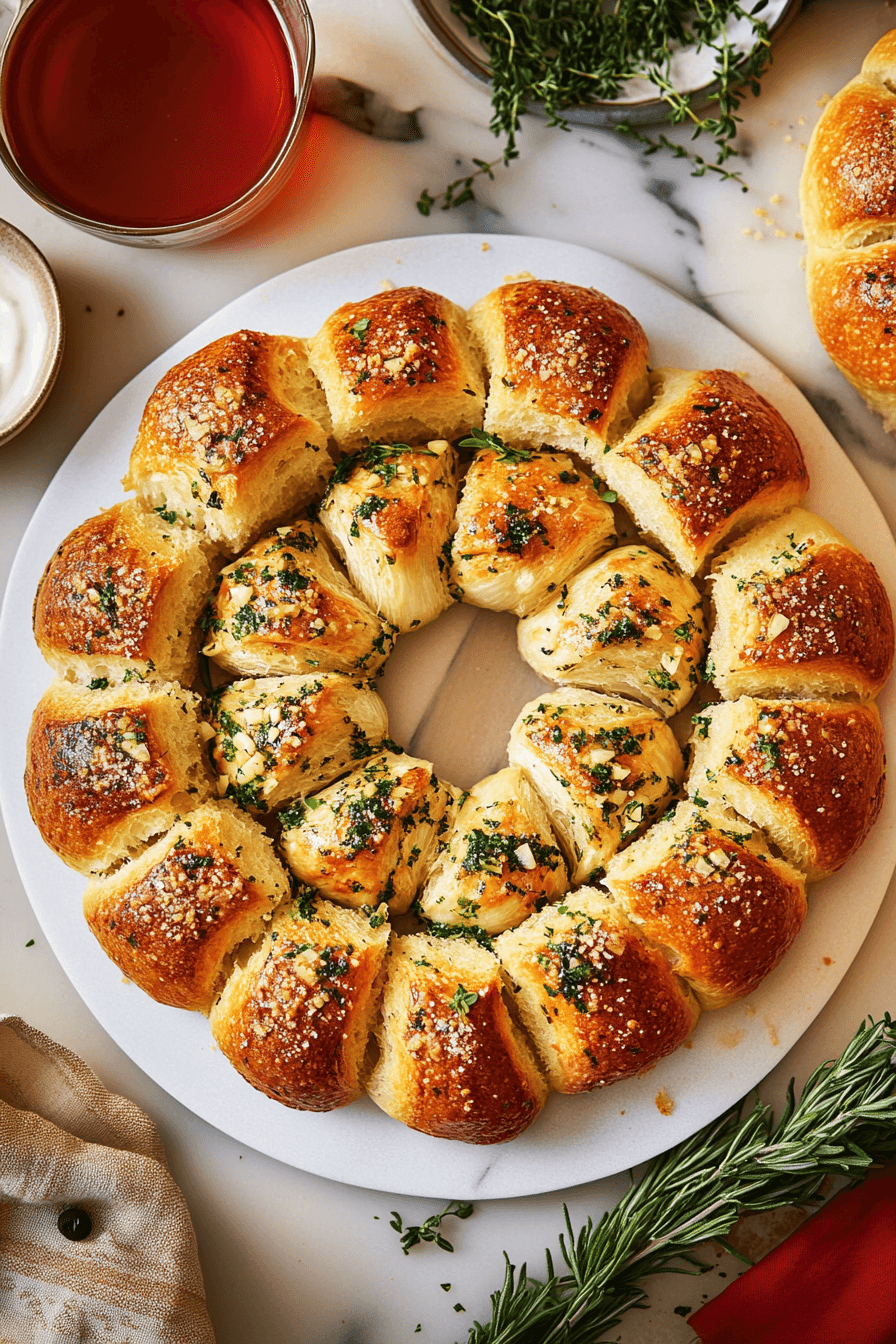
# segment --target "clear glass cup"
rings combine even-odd
[[[294,110],[278,151],[255,182],[235,199],[210,214],[176,223],[125,226],[80,214],[54,199],[23,170],[15,155],[6,123],[6,99],[2,100],[0,120],[0,159],[24,191],[45,208],[83,230],[110,241],[145,247],[192,245],[220,236],[245,222],[266,204],[284,184],[296,162],[302,146],[300,134],[310,95],[315,53],[314,31],[306,0],[267,0],[278,19],[290,56],[294,83]],[[54,0],[0,0],[0,10],[12,11],[14,16],[0,51],[0,95],[8,76],[10,51],[23,18],[36,6],[56,4]]]

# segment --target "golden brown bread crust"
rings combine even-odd
[[[377,442],[404,439],[407,443],[437,437],[452,439],[469,426],[482,424],[484,390],[479,358],[472,348],[464,312],[447,298],[419,287],[406,287],[382,292],[342,306],[329,316],[309,345],[312,366],[326,393],[335,437],[344,449],[358,448],[365,438]]]
[[[867,247],[837,253],[812,249],[807,264],[807,285],[810,308],[819,337],[831,359],[873,407],[886,417],[890,429],[896,395],[896,242],[886,241]]]
[[[136,490],[145,505],[166,504],[192,514],[192,522],[236,550],[266,525],[306,504],[328,476],[326,404],[308,369],[305,340],[243,330],[214,341],[183,360],[163,376],[145,406],[124,486]],[[283,497],[276,477],[288,462],[287,473],[295,485]]]
[[[92,880],[84,895],[84,911],[88,924],[106,953],[127,977],[158,1002],[189,1010],[208,1011],[225,972],[226,959],[236,944],[260,934],[265,919],[288,892],[288,878],[274,857],[270,843],[258,825],[227,804],[212,803],[194,812],[141,856],[109,877]]]
[[[456,453],[446,440],[436,440],[411,448],[404,445],[373,445],[352,457],[343,458],[337,467],[319,511],[322,523],[338,549],[352,580],[373,608],[400,631],[409,631],[432,620],[453,601],[448,584],[448,550],[457,502],[458,470]]]
[[[511,610],[522,617],[539,608],[556,588],[616,541],[612,509],[600,499],[597,484],[578,470],[567,455],[505,448],[498,439],[495,446],[478,452],[465,477],[451,549],[453,582],[463,601],[497,610]]]
[[[336,672],[317,675],[257,678],[232,683],[212,697],[209,720],[215,732],[209,755],[218,774],[218,790],[243,806],[263,811],[286,800],[312,793],[381,749],[388,728],[386,708],[378,695],[366,686]]]
[[[861,72],[828,103],[813,133],[800,182],[801,213],[808,247],[807,286],[810,311],[820,338],[829,356],[891,430],[896,420],[896,363],[893,335],[894,236],[896,229],[896,41],[894,30],[883,37],[866,57]]]
[[[506,284],[478,301],[470,311],[470,320],[484,350],[490,377],[485,428],[519,446],[538,448],[543,443],[580,452],[596,465],[602,449],[628,417],[632,405],[646,400],[647,339],[640,325],[628,311],[603,293],[576,285],[530,278]]]
[[[683,1043],[699,1017],[699,1008],[660,952],[649,948],[621,912],[600,891],[585,888],[569,895],[560,907],[547,909],[496,939],[496,953],[517,988],[517,1006],[537,1045],[553,1089],[566,1093],[586,1092],[641,1073]]]
[[[154,684],[87,690],[56,681],[39,701],[29,729],[24,784],[30,812],[46,843],[69,865],[84,873],[100,871],[123,859],[140,842],[174,824],[176,811],[185,813],[203,801],[209,791],[199,740],[195,697],[175,686]]]
[[[389,929],[381,915],[377,929],[372,931],[369,919],[321,900],[288,902],[273,920],[259,948],[231,976],[209,1015],[214,1039],[229,1061],[253,1087],[289,1107],[322,1113],[349,1104],[361,1094],[360,1073],[377,999],[376,980],[386,953]]]
[[[311,673],[316,670],[371,674],[381,667],[392,647],[395,632],[388,630],[336,567],[321,526],[300,520],[262,538],[222,571],[205,617],[211,636],[202,651],[227,671],[243,676]]]
[[[811,243],[823,248],[856,247],[884,236],[896,225],[896,94],[877,77],[865,72],[845,86],[826,107],[812,137],[804,168],[802,206],[804,223],[811,232]]]
[[[718,559],[712,578],[717,621],[709,649],[716,684],[726,699],[746,694],[868,698],[880,692],[891,672],[894,654],[894,625],[889,596],[873,565],[825,520],[804,510],[793,510],[749,534]]]
[[[393,914],[407,911],[432,861],[439,837],[447,828],[454,803],[453,790],[439,781],[428,762],[389,752],[373,757],[365,765],[305,803],[300,802],[278,813],[283,830],[281,844],[287,863],[298,879],[341,904],[357,907],[385,902]]]
[[[710,707],[696,717],[695,751],[687,786],[693,798],[718,798],[764,829],[793,864],[805,871],[810,880],[820,880],[838,870],[861,846],[880,813],[885,789],[885,746],[880,717],[875,705],[839,705],[821,701],[775,701],[743,697],[740,701]]]
[[[44,657],[62,674],[87,679],[100,673],[117,680],[128,670],[190,684],[195,675],[198,644],[197,619],[211,583],[211,568],[196,536],[129,502],[117,504],[81,524],[66,537],[46,566],[35,597],[33,619],[35,639]]]
[[[483,949],[454,940],[436,940],[420,934],[394,939],[389,961],[379,1042],[381,1054],[366,1085],[374,1103],[410,1127],[435,1137],[480,1144],[508,1142],[530,1126],[542,1107],[547,1091],[527,1044],[514,1027],[502,996],[500,969],[494,957]]]
[[[657,537],[686,574],[695,574],[726,534],[799,502],[809,487],[808,474],[798,440],[779,412],[738,375],[722,369],[692,372],[661,370],[656,376],[657,401],[603,459],[600,471],[646,532]]]
[[[679,803],[673,814],[609,863],[604,884],[650,944],[674,953],[674,972],[688,982],[702,1008],[719,1008],[752,992],[775,967],[795,940],[806,914],[805,880],[800,872],[772,856],[762,838],[729,813]]]

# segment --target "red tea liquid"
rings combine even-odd
[[[87,218],[119,226],[158,227],[196,220],[228,206],[252,187],[275,159],[289,128],[297,102],[293,61],[281,23],[269,0],[39,0],[26,14],[13,39],[7,62],[3,115],[10,147],[23,172],[54,201]]]

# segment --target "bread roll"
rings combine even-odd
[[[511,610],[522,617],[537,609],[567,579],[616,541],[612,509],[599,498],[597,484],[575,468],[571,458],[559,453],[534,453],[505,446],[500,439],[476,433],[469,442],[488,443],[476,456],[466,476],[457,516],[457,529],[451,547],[453,580],[464,602],[497,610]]]
[[[798,441],[780,413],[736,374],[723,370],[689,372],[663,368],[651,376],[655,400],[622,440],[603,456],[599,470],[647,536],[655,538],[685,574],[696,575],[724,537],[800,502],[808,487],[808,475]]]
[[[453,602],[448,582],[450,538],[457,501],[458,471],[456,454],[444,438],[413,447],[405,445],[372,445],[353,456],[345,456],[337,466],[320,509],[321,520],[345,564],[351,579],[373,608],[402,633],[432,621]]]
[[[700,1011],[686,984],[675,976],[662,953],[647,946],[631,923],[604,894],[587,887],[569,895],[560,907],[547,909],[496,939],[495,951],[514,984],[517,1009],[536,1046],[553,1090],[565,1093],[586,1092],[643,1072],[682,1044],[694,1027]]]
[[[218,776],[218,793],[234,799],[240,806],[263,811],[285,801],[312,793],[381,749],[387,730],[387,712],[380,697],[366,686],[335,672],[315,675],[252,679],[233,683],[211,698],[210,719],[214,732],[210,755]]]
[[[880,812],[885,789],[885,757],[882,725],[875,705],[837,705],[819,701],[777,701],[747,698],[710,706],[696,716],[692,763],[687,788],[697,806],[716,800],[762,828],[788,859],[811,880],[820,880],[838,870],[861,846]]]
[[[643,546],[630,545],[608,553],[563,585],[555,601],[519,623],[518,638],[520,654],[540,676],[559,683],[596,687],[607,692],[632,696],[670,716],[687,704],[701,680],[700,666],[705,646],[705,626],[700,595],[689,579],[677,573],[667,559]]]
[[[896,313],[892,304],[896,272],[896,149],[892,130],[896,113],[896,30],[891,30],[869,51],[861,70],[827,105],[811,137],[800,184],[801,211],[808,252],[806,269],[809,306],[820,340],[836,365],[891,431],[896,423]]]
[[[307,798],[278,813],[283,827],[282,847],[287,863],[298,879],[340,904],[357,907],[386,903],[392,913],[404,913],[409,907],[434,857],[438,839],[447,827],[454,803],[453,790],[434,775],[431,763],[387,752],[370,758],[365,765],[313,797]]]
[[[743,694],[798,698],[851,696],[864,699],[880,691],[893,669],[894,625],[889,596],[874,568],[835,528],[816,515],[797,508],[755,530],[719,557],[711,579],[717,620],[709,649],[713,680],[724,698],[733,699]]]
[[[301,520],[261,539],[233,563],[224,568],[204,619],[209,639],[202,651],[227,671],[241,675],[292,674],[331,671],[370,675],[381,667],[392,648],[395,633],[377,617],[334,564],[322,527]]]
[[[361,1068],[377,1005],[377,978],[386,953],[389,929],[381,912],[373,920],[325,901],[310,901],[306,898],[289,901],[273,918],[259,946],[240,959],[209,1015],[213,1038],[229,1061],[253,1087],[285,1105],[305,1111],[326,1112],[351,1103],[361,1095]]]
[[[647,339],[640,325],[624,307],[594,289],[528,277],[504,285],[479,300],[469,311],[470,323],[484,350],[490,380],[484,428],[518,447],[539,448],[544,444],[578,453],[599,467],[604,447],[624,432],[648,399]]]
[[[409,444],[435,438],[452,439],[473,425],[482,426],[484,391],[480,356],[472,341],[463,310],[446,298],[417,286],[382,292],[342,306],[329,316],[309,345],[312,366],[326,394],[336,440],[344,450],[357,450],[365,440],[376,443],[401,441]]]
[[[92,879],[84,895],[84,917],[106,953],[128,978],[157,1001],[173,1007],[208,1012],[228,970],[228,958],[238,943],[259,937],[275,906],[289,894],[289,879],[273,853],[272,844],[258,824],[227,802],[214,802],[195,810],[140,856],[106,877]]]
[[[647,941],[671,956],[674,972],[688,982],[702,1009],[719,1008],[752,992],[780,961],[796,937],[806,914],[805,878],[801,872],[771,854],[763,835],[716,805],[703,808],[681,802],[665,817],[608,864],[604,885]]]
[[[133,854],[142,842],[173,825],[179,814],[187,813],[207,798],[210,788],[199,731],[198,698],[174,684],[138,683],[107,689],[85,689],[58,680],[44,693],[35,710],[29,731],[24,785],[31,815],[44,840],[68,865],[84,873],[99,872]]]
[[[544,804],[521,770],[512,766],[481,781],[464,797],[418,900],[419,911],[427,921],[485,929],[491,935],[521,923],[533,911],[558,900],[568,888],[567,869],[553,835]]]
[[[196,676],[199,639],[198,618],[213,581],[208,556],[194,533],[176,526],[167,515],[143,511],[132,501],[112,506],[71,531],[46,566],[35,599],[33,617],[35,638],[42,654],[63,678],[82,681],[157,678],[190,684]]]
[[[640,705],[585,690],[566,688],[548,693],[524,706],[511,730],[508,753],[511,764],[521,766],[541,795],[570,862],[570,881],[575,885],[596,881],[616,850],[639,834],[662,813],[684,775],[684,761],[676,739],[659,714]]]
[[[394,1118],[430,1136],[480,1144],[503,1143],[516,1137],[530,1125],[542,1107],[547,1091],[528,1042],[514,1024],[503,999],[500,966],[490,953],[461,939],[439,940],[419,934],[393,939],[378,1039],[380,1054],[366,1084],[372,1101]]]
[[[124,486],[135,491],[144,507],[174,512],[231,552],[239,551],[265,528],[290,517],[322,492],[332,466],[327,451],[328,417],[325,400],[309,368],[305,341],[295,338],[241,330],[209,344],[172,368],[159,382],[144,410]]]

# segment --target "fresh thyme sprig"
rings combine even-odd
[[[742,1212],[755,1212],[814,1200],[824,1179],[834,1174],[858,1181],[873,1164],[896,1153],[896,1028],[888,1014],[882,1021],[864,1023],[839,1059],[822,1064],[808,1080],[797,1102],[791,1081],[784,1113],[776,1124],[770,1107],[759,1101],[744,1119],[740,1105],[651,1163],[643,1176],[595,1226],[589,1219],[576,1235],[564,1207],[566,1233],[558,1239],[566,1271],[555,1272],[552,1254],[546,1251],[547,1273],[543,1282],[529,1277],[525,1264],[517,1271],[507,1259],[503,1286],[492,1295],[492,1320],[473,1325],[466,1344],[597,1344],[603,1332],[618,1324],[627,1310],[645,1301],[644,1279],[659,1272],[695,1273],[702,1267],[689,1252],[701,1241],[724,1238]]]
[[[618,0],[611,13],[598,4],[583,5],[580,0],[530,0],[511,9],[481,0],[452,0],[452,8],[486,51],[492,77],[492,131],[506,141],[502,160],[473,160],[476,170],[435,196],[425,189],[416,205],[427,216],[438,201],[445,210],[474,199],[473,181],[482,174],[492,177],[497,162],[509,163],[518,153],[516,138],[522,112],[531,104],[541,104],[549,124],[569,130],[564,112],[572,106],[618,99],[626,80],[643,79],[666,105],[671,125],[690,124],[694,138],[710,138],[716,146],[715,160],[696,154],[661,134],[654,139],[623,120],[616,128],[639,142],[649,154],[662,149],[691,160],[695,177],[711,172],[744,185],[739,173],[724,166],[737,152],[735,141],[744,89],[759,93],[759,80],[771,61],[768,24],[759,17],[768,0],[759,0],[750,9],[735,0],[658,0],[652,5],[639,0]],[[715,58],[712,79],[715,115],[704,115],[695,108],[693,96],[676,90],[670,74],[675,51],[691,45],[710,50]],[[734,50],[725,29],[732,18],[750,25],[751,47],[745,54]]]
[[[389,1226],[401,1234],[401,1246],[406,1256],[412,1247],[423,1242],[432,1242],[444,1251],[453,1252],[455,1247],[441,1232],[441,1224],[443,1219],[450,1216],[463,1220],[469,1218],[473,1212],[473,1203],[461,1203],[453,1201],[439,1214],[432,1215],[425,1220],[422,1225],[412,1225],[405,1228],[400,1214],[393,1210]]]

